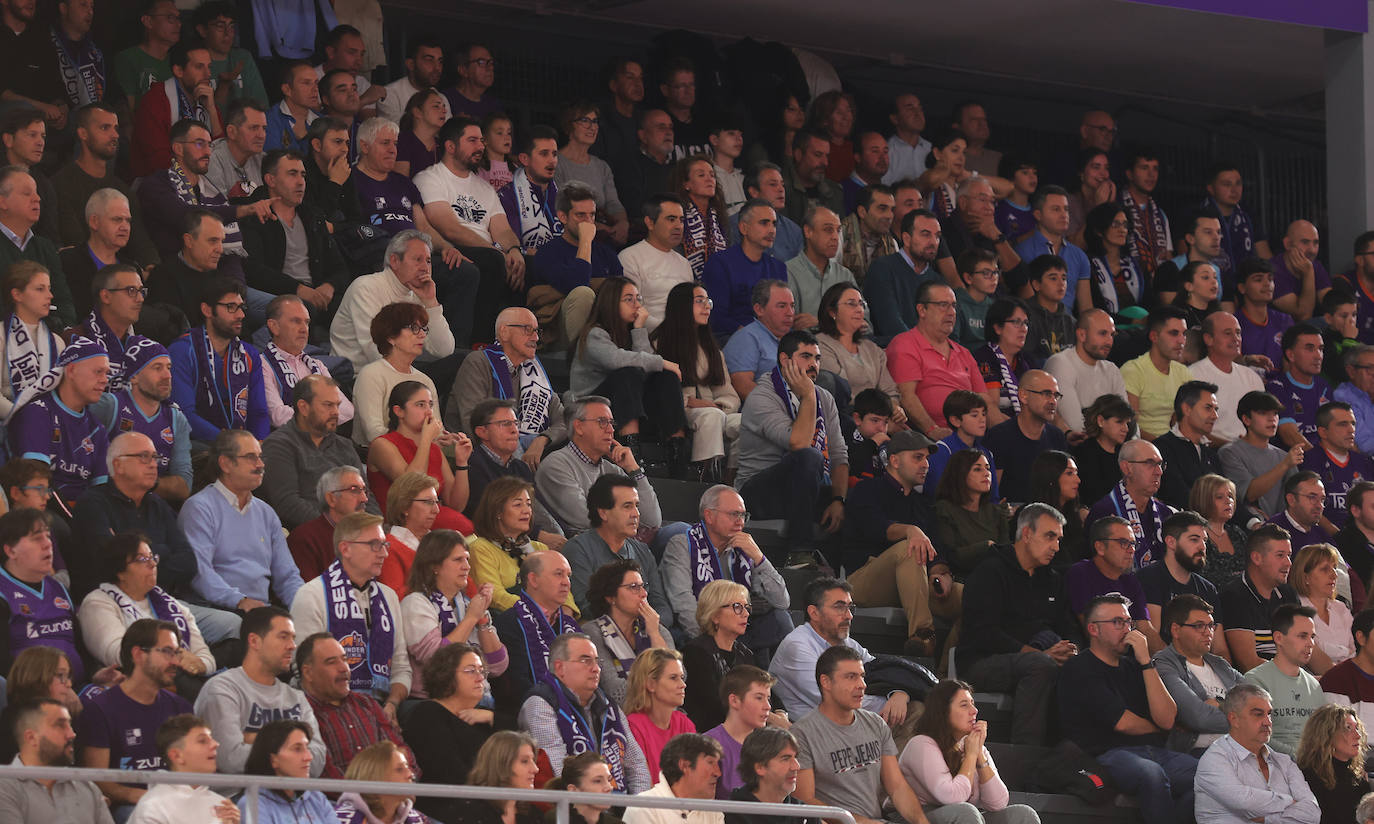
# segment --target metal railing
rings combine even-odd
[[[826,806],[805,806],[729,800],[673,798],[551,790],[530,790],[443,784],[345,781],[336,779],[298,779],[274,776],[213,774],[62,767],[37,767],[0,765],[0,779],[48,780],[151,784],[181,784],[246,791],[247,813],[244,824],[259,824],[258,804],[260,788],[299,792],[317,790],[326,793],[354,792],[359,794],[400,795],[548,803],[557,805],[556,824],[569,824],[572,804],[700,811],[794,818],[821,818],[856,824],[852,813],[841,808]]]

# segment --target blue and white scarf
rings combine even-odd
[[[823,460],[823,482],[828,486],[831,482],[831,463],[829,454],[825,419],[818,397],[816,403],[816,421],[812,444],[821,453]],[[796,420],[800,403],[798,398],[787,385],[781,376],[780,367],[776,366],[770,371],[770,379],[774,390],[786,405],[791,419]]]

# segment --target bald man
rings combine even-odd
[[[1021,408],[1015,417],[989,429],[983,443],[996,456],[998,487],[1008,501],[1024,502],[1029,500],[1030,467],[1036,455],[1047,450],[1069,451],[1065,433],[1054,424],[1062,397],[1056,377],[1042,370],[1028,370],[1020,379],[1019,396]]]
[[[1066,432],[1071,443],[1082,441],[1085,422],[1083,410],[1104,394],[1115,394],[1125,399],[1127,395],[1124,380],[1118,367],[1108,359],[1115,340],[1116,328],[1111,315],[1102,309],[1093,308],[1081,314],[1077,322],[1074,346],[1052,355],[1045,364],[1045,370],[1057,379],[1063,399],[1059,404],[1055,424]]]
[[[448,403],[444,422],[449,431],[472,433],[470,415],[480,401],[490,398],[515,400],[522,458],[534,469],[549,445],[567,439],[567,428],[559,395],[553,390],[548,375],[536,354],[539,337],[538,322],[533,312],[523,307],[511,307],[500,312],[496,320],[496,346],[483,349],[480,354],[465,358],[457,374]]]
[[[549,652],[555,638],[567,632],[580,632],[581,628],[575,619],[577,612],[571,597],[571,566],[560,552],[545,550],[527,555],[521,564],[519,576],[520,590],[515,604],[496,615],[492,623],[508,652],[510,663],[505,676],[510,689],[497,696],[498,703],[515,710],[532,685],[545,682],[550,671]]]
[[[1220,311],[1208,315],[1202,323],[1203,341],[1206,351],[1205,357],[1190,365],[1189,369],[1195,379],[1215,384],[1218,388],[1215,395],[1218,408],[1218,419],[1210,436],[1212,445],[1218,447],[1245,436],[1245,428],[1236,411],[1241,398],[1251,391],[1264,391],[1264,381],[1255,370],[1239,362],[1241,355],[1241,329],[1237,318],[1228,312]]]
[[[1124,444],[1118,454],[1118,463],[1122,473],[1122,481],[1092,507],[1085,524],[1085,531],[1090,531],[1093,523],[1103,517],[1112,515],[1124,518],[1130,524],[1135,541],[1133,569],[1137,569],[1164,558],[1166,551],[1163,530],[1164,521],[1175,513],[1174,509],[1156,498],[1164,473],[1164,462],[1158,449],[1149,441],[1134,439]]]
[[[1291,222],[1282,241],[1283,254],[1274,259],[1274,297],[1272,305],[1300,322],[1311,319],[1320,300],[1332,287],[1331,277],[1317,258],[1320,248],[1320,235],[1312,223],[1302,219]]]

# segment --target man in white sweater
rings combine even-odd
[[[1242,343],[1241,329],[1236,316],[1220,310],[1209,315],[1202,322],[1203,342],[1206,348],[1206,356],[1189,367],[1195,379],[1215,384],[1218,388],[1215,397],[1218,408],[1218,418],[1209,437],[1212,445],[1218,447],[1245,437],[1246,429],[1237,412],[1239,400],[1250,392],[1264,391],[1264,381],[1254,369],[1240,362]]]
[[[437,296],[437,287],[432,275],[432,239],[419,230],[402,230],[392,238],[386,249],[387,266],[383,271],[358,277],[348,287],[330,328],[330,342],[333,355],[350,359],[356,370],[382,357],[370,335],[370,322],[382,307],[392,303],[407,302],[421,304],[428,313],[428,334],[419,361],[434,361],[454,354],[455,341]]]
[[[349,514],[340,520],[334,530],[336,560],[317,578],[300,588],[290,607],[297,630],[303,638],[326,631],[343,645],[350,670],[350,689],[364,695],[370,694],[385,701],[384,712],[395,723],[398,705],[409,695],[412,673],[408,657],[399,600],[393,589],[377,580],[388,551],[381,517],[364,512]]]
[[[206,787],[183,784],[155,784],[143,795],[128,820],[130,824],[181,824],[185,822],[218,822],[222,824],[238,824],[240,815],[235,803]],[[164,761],[173,772],[212,773],[216,771],[218,744],[206,720],[189,713],[169,718],[157,731],[157,745]]]
[[[1085,424],[1083,411],[1103,394],[1115,394],[1126,399],[1126,388],[1119,368],[1108,359],[1114,342],[1115,324],[1110,314],[1100,309],[1091,309],[1080,316],[1077,324],[1075,346],[1052,355],[1046,362],[1045,369],[1057,379],[1063,398],[1058,407],[1059,418],[1055,422],[1064,432],[1082,434]]]
[[[195,703],[196,714],[204,718],[219,745],[216,762],[223,773],[242,773],[253,741],[261,728],[271,721],[286,719],[301,721],[309,726],[312,733],[309,747],[313,756],[310,771],[312,777],[318,777],[323,771],[327,757],[326,747],[313,712],[304,693],[278,679],[290,671],[296,646],[294,625],[289,613],[277,606],[263,606],[249,611],[242,622],[241,635],[246,648],[242,666],[222,672],[207,681]]]
[[[644,307],[650,313],[645,328],[652,332],[663,321],[668,292],[679,283],[693,282],[694,278],[690,264],[676,249],[681,245],[683,234],[683,207],[681,199],[676,194],[662,193],[648,197],[643,207],[643,220],[648,232],[646,239],[621,251],[618,256],[626,277],[635,282],[640,291]]]

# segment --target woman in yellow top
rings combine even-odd
[[[529,553],[548,550],[547,545],[530,539],[533,486],[518,478],[506,476],[495,479],[486,486],[473,514],[474,532],[468,544],[471,560],[471,580],[479,587],[485,583],[493,583],[494,591],[490,609],[494,612],[504,611],[516,602],[518,596],[511,591],[516,585],[520,563]],[[570,592],[565,604],[575,617],[578,613]]]

